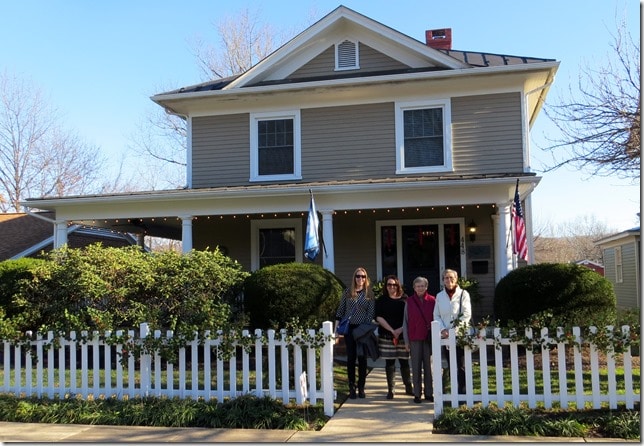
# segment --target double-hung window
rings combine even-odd
[[[396,103],[396,163],[396,173],[422,173],[452,171],[451,144],[451,112],[449,100],[433,100],[429,101]]]
[[[251,164],[250,181],[264,181],[292,179],[301,179],[300,152],[300,111],[288,111],[277,113],[257,113],[251,114],[250,121],[250,156]]]

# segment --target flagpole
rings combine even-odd
[[[514,201],[515,196],[518,191],[519,182],[519,178],[517,178],[516,181],[515,195],[513,195],[512,205],[512,209],[514,209],[514,212],[511,212],[511,226],[512,248],[512,260],[513,270],[518,268],[518,254],[516,251],[516,232],[514,226],[514,219],[513,215],[515,215],[517,211],[515,207],[515,199]]]

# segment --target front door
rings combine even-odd
[[[378,275],[380,279],[390,274],[398,275],[408,295],[414,291],[412,285],[414,279],[419,276],[427,277],[429,284],[428,293],[435,295],[439,292],[442,286],[441,273],[444,268],[456,269],[460,277],[465,265],[464,242],[462,235],[462,221],[448,219],[430,221],[379,222],[379,250],[380,254]]]

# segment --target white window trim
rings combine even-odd
[[[359,43],[357,40],[349,39],[343,39],[335,44],[335,71],[339,71],[352,70],[360,69],[360,65],[359,60],[360,62],[359,51]],[[355,64],[352,66],[340,66],[339,63],[340,59],[339,54],[339,45],[347,41],[354,44],[355,52]]]
[[[623,270],[622,249],[620,245],[615,248],[615,283],[623,283]]]
[[[250,182],[261,181],[298,180],[302,179],[301,174],[301,119],[299,110],[287,110],[279,112],[250,113]],[[277,175],[259,175],[258,144],[258,122],[266,120],[276,120],[279,119],[293,119],[294,157],[294,169],[293,174]]]
[[[251,220],[251,232],[250,236],[251,246],[251,270],[254,271],[259,269],[259,229],[276,228],[294,228],[295,232],[295,262],[303,262],[303,242],[304,244],[302,225],[303,223],[301,219],[293,218],[288,219],[255,220]]]
[[[402,219],[392,220],[382,220],[376,221],[376,268],[377,278],[382,279],[382,269],[381,254],[382,250],[381,229],[384,226],[395,226],[397,240],[402,240],[402,226],[419,225],[439,225],[439,271],[442,272],[446,267],[445,263],[444,240],[444,225],[451,224],[455,224],[459,225],[461,237],[461,243],[464,243],[465,229],[465,223],[463,218],[438,218],[434,219],[414,219],[406,220]],[[397,273],[398,277],[403,277],[402,244],[398,242],[397,249],[398,270]],[[467,261],[465,249],[461,249],[460,262],[460,267],[464,277],[467,270]]]
[[[451,103],[449,99],[436,99],[432,100],[426,100],[406,102],[396,102],[395,107],[395,127],[396,149],[396,174],[432,173],[435,172],[449,172],[453,171],[452,158],[451,133]],[[418,109],[427,109],[428,108],[441,108],[443,111],[443,146],[444,164],[440,166],[412,167],[405,167],[404,156],[404,111]]]

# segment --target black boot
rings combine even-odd
[[[385,369],[388,388],[388,392],[386,398],[389,399],[393,399],[394,395],[395,381],[395,364],[394,360],[387,360]]]
[[[400,371],[401,375],[405,388],[405,394],[410,396],[414,395],[413,390],[413,385],[412,387],[410,368],[408,360],[399,360],[400,364]]]
[[[358,357],[358,385],[357,383],[358,391],[358,398],[366,398],[365,390],[364,392],[365,387],[367,372],[367,360],[366,356]]]
[[[351,384],[350,382],[349,387],[349,398],[351,399],[355,399],[357,398],[355,384]]]

